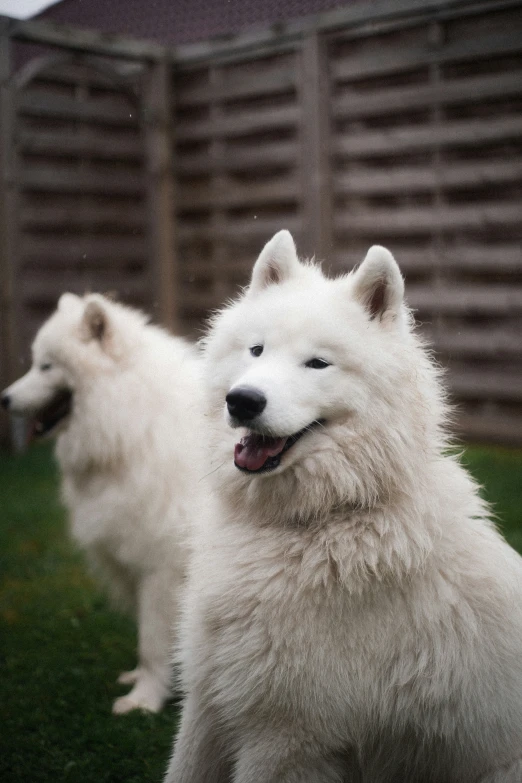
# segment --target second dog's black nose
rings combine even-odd
[[[247,387],[238,387],[227,394],[226,399],[228,410],[231,416],[241,421],[249,421],[253,419],[263,411],[267,403],[265,396],[259,391],[253,388]]]
[[[9,408],[10,404],[10,396],[7,394],[2,394],[0,398],[0,402],[3,408],[7,410]]]

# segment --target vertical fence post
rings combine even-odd
[[[174,233],[175,209],[175,197],[172,149],[174,143],[171,118],[174,109],[172,91],[170,85],[172,74],[171,65],[166,59],[152,63],[145,86],[144,99],[145,138],[147,166],[148,216],[149,225],[152,302],[162,324],[173,330],[179,330],[179,301],[178,296],[179,284]]]
[[[330,124],[331,103],[326,42],[316,31],[304,37],[301,58],[300,96],[301,102],[301,161],[303,204],[303,250],[309,255],[314,255],[321,259],[329,257],[332,251],[332,204],[331,183]]]
[[[17,329],[21,325],[16,323],[15,291],[14,222],[16,218],[13,201],[14,197],[15,177],[13,169],[14,159],[12,152],[13,126],[14,121],[12,88],[10,82],[11,73],[9,23],[8,19],[0,19],[0,390],[13,381],[18,373],[18,338]],[[7,444],[9,437],[9,424],[6,416],[0,416],[0,440]]]

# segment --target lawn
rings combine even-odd
[[[57,473],[48,447],[40,445],[21,457],[0,456],[0,715],[0,781],[7,783],[38,783],[42,781],[81,783],[152,783],[162,781],[177,720],[177,711],[171,704],[159,715],[136,713],[115,718],[110,712],[113,699],[129,689],[115,683],[118,674],[135,666],[135,631],[131,621],[110,609],[104,597],[86,573],[82,560],[65,535],[65,515],[59,503]]]
[[[119,671],[134,667],[135,633],[131,622],[113,611],[86,572],[82,559],[67,539],[64,513],[59,503],[57,473],[48,447],[40,446],[17,458],[0,453],[0,574],[0,698],[2,722],[0,733],[0,780],[9,783],[55,781],[77,783],[159,783],[164,772],[177,719],[177,708],[171,704],[161,715],[134,714],[115,718],[110,715],[111,702],[124,690],[114,682]],[[511,544],[522,552],[522,451],[478,448],[468,448],[463,459],[485,488],[485,495],[495,506],[501,528]]]

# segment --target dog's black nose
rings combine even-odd
[[[266,406],[267,401],[265,397],[261,392],[249,387],[238,387],[227,394],[226,399],[228,410],[231,416],[241,421],[249,421],[253,419],[263,411]]]
[[[7,394],[2,394],[0,398],[0,402],[3,408],[7,410],[9,408],[11,400],[10,396]]]

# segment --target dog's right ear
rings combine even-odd
[[[110,330],[109,318],[101,297],[94,295],[87,298],[81,324],[82,336],[87,341],[92,340],[96,340],[103,344],[107,342]]]
[[[299,266],[299,262],[293,237],[288,230],[281,230],[265,245],[254,266],[251,280],[248,290],[249,294],[255,294],[269,285],[278,284],[290,278]]]

